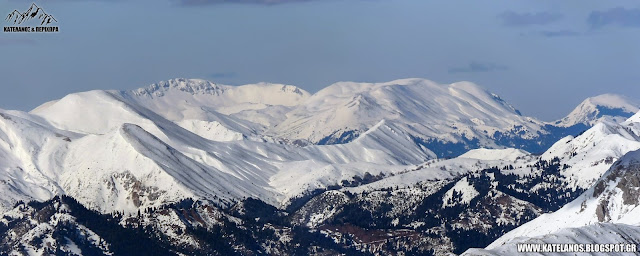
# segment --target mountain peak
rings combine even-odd
[[[177,78],[155,83],[143,88],[135,89],[130,91],[133,95],[138,96],[163,97],[169,92],[185,92],[194,95],[212,95],[219,96],[227,93],[234,94],[242,94],[248,98],[265,97],[275,96],[273,94],[288,95],[307,99],[309,93],[293,85],[262,82],[254,84],[249,84],[237,86],[224,85],[201,79],[194,79]],[[258,90],[260,95],[249,95],[251,90]],[[237,99],[241,101],[242,99]]]
[[[309,93],[295,86],[291,85],[281,84],[277,84],[278,85],[276,86],[281,86],[281,91],[287,93],[292,93],[307,97]],[[257,84],[257,85],[266,86],[272,86],[277,85],[275,84],[268,83],[264,82],[262,82]]]
[[[162,97],[168,91],[173,90],[177,90],[193,94],[206,94],[219,95],[223,93],[224,89],[220,86],[212,82],[206,80],[198,79],[193,79],[177,78],[152,84],[144,88],[137,89],[132,91],[136,96],[148,95],[152,97]]]
[[[586,99],[582,104],[604,108],[613,109],[619,109],[627,113],[635,114],[640,108],[640,104],[630,99],[625,96],[616,94],[604,94],[592,97]],[[607,115],[607,113],[602,113],[602,115]]]
[[[558,125],[567,127],[579,124],[593,125],[598,122],[607,121],[618,123],[625,121],[628,118],[632,116],[640,110],[640,104],[631,100],[624,96],[615,94],[603,94],[593,97],[587,98],[580,104],[568,115],[562,119],[555,122]]]

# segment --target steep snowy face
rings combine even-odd
[[[639,112],[634,115],[621,124],[628,128],[633,134],[640,137],[640,112]]]
[[[589,98],[588,98],[579,105],[568,115],[554,124],[565,127],[569,127],[578,124],[594,125],[599,122],[606,121],[618,123],[622,122],[636,113],[640,110],[640,103],[633,101],[622,95],[610,94],[605,94]]]
[[[316,93],[288,114],[285,121],[267,132],[272,135],[293,139],[307,139],[314,143],[329,144],[349,141],[383,119],[400,126],[404,130],[409,132],[415,137],[439,139],[450,142],[457,142],[477,139],[488,146],[495,147],[495,143],[488,138],[499,132],[520,129],[520,136],[524,138],[536,137],[543,124],[533,119],[521,116],[519,112],[498,97],[469,82],[461,82],[447,85],[443,85],[422,79],[405,79],[382,83],[365,83],[343,82],[334,84]]]
[[[134,212],[140,207],[156,207],[166,202],[176,201],[182,198],[194,197],[198,191],[188,191],[188,180],[180,177],[197,176],[187,158],[175,159],[182,157],[179,153],[135,125],[126,124],[104,135],[89,135],[75,141],[71,146],[64,163],[64,169],[59,181],[66,194],[75,198],[88,207],[106,212],[117,210],[129,212]],[[184,164],[174,163],[183,160]]]
[[[628,153],[615,164],[588,190],[575,200],[553,213],[543,215],[513,230],[491,244],[487,249],[494,249],[512,241],[521,241],[532,237],[543,236],[557,232],[562,229],[573,228],[580,228],[591,224],[605,222],[640,226],[640,221],[637,217],[640,213],[640,161],[640,151],[633,151]]]
[[[56,180],[60,172],[60,168],[69,144],[81,135],[70,132],[56,129],[40,118],[18,111],[10,111],[0,110],[0,190],[2,195],[0,199],[0,211],[9,208],[18,200],[45,200],[62,191]]]

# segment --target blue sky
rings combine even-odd
[[[444,83],[466,80],[474,82],[501,96],[526,114],[550,121],[564,116],[584,98],[604,93],[618,93],[640,100],[640,2],[636,0],[622,1],[527,1],[327,0],[94,0],[90,1],[49,0],[35,2],[56,18],[61,32],[56,34],[0,33],[0,108],[29,110],[44,102],[75,92],[96,89],[132,89],[175,77],[202,78],[217,82],[236,85],[262,81],[293,84],[312,92],[338,81],[382,82],[400,78],[421,77]],[[0,0],[1,25],[10,26],[3,18],[14,9],[25,10],[32,2],[13,0]]]

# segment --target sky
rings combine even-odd
[[[127,90],[174,78],[200,78],[224,84],[238,85],[263,81],[296,85],[312,93],[339,81],[378,82],[417,77],[444,83],[471,81],[502,97],[526,115],[549,121],[564,117],[585,98],[605,93],[623,94],[640,102],[640,0],[566,0],[524,0],[460,1],[438,0],[91,0],[43,0],[34,2],[56,18],[60,33],[0,33],[0,108],[28,111],[43,103],[74,92],[101,89]],[[0,0],[0,26],[16,26],[3,19],[14,10],[25,11],[32,2],[21,0]]]

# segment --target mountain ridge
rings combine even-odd
[[[160,82],[138,89],[126,91],[104,91],[151,110],[171,121],[190,127],[225,127],[220,131],[225,134],[239,133],[233,137],[240,139],[275,140],[305,144],[338,144],[351,141],[383,119],[397,123],[423,146],[435,149],[439,157],[450,157],[459,155],[470,149],[484,147],[493,148],[516,147],[531,152],[542,152],[554,142],[567,135],[575,135],[601,120],[616,121],[630,117],[634,104],[627,101],[603,104],[624,97],[608,94],[587,99],[566,117],[554,122],[544,122],[532,117],[523,116],[518,110],[496,95],[470,82],[461,82],[445,85],[418,78],[402,79],[381,83],[340,82],[329,86],[312,95],[302,89],[289,85],[262,83],[237,86],[220,85],[206,80],[178,78]],[[624,116],[611,116],[621,113],[604,111],[605,106],[622,106]],[[59,101],[52,101],[43,104],[30,112],[36,114],[54,105]],[[450,148],[449,152],[440,152],[443,147]],[[229,140],[230,136],[221,136],[223,140]],[[200,132],[207,137],[217,138]],[[424,92],[432,92],[428,96]]]
[[[41,239],[55,241],[61,251],[76,248],[56,234],[93,233],[103,236],[111,235],[97,226],[75,221],[85,215],[110,224],[113,231],[132,232],[145,239],[162,238],[166,248],[203,253],[213,251],[242,254],[313,253],[321,248],[326,252],[390,253],[399,251],[427,254],[460,253],[469,248],[485,246],[498,237],[528,221],[559,209],[596,185],[613,165],[629,151],[640,149],[640,128],[638,114],[620,123],[604,118],[594,125],[589,122],[562,127],[525,116],[498,96],[470,82],[443,84],[416,78],[380,83],[341,82],[312,95],[296,87],[264,83],[235,87],[194,79],[173,79],[137,90],[119,91],[96,90],[71,94],[27,112],[0,110],[0,192],[0,211],[8,211],[0,219],[0,231],[23,233],[22,227],[41,226],[42,232],[25,233],[24,246],[38,248]],[[109,249],[92,240],[71,236],[76,246],[119,250],[112,239]],[[302,237],[325,243],[321,246],[312,242],[291,241]],[[0,247],[0,253],[21,248],[16,241],[16,247]],[[79,212],[67,212],[74,205]],[[215,247],[217,243],[236,247]],[[250,241],[266,241],[259,245]]]

